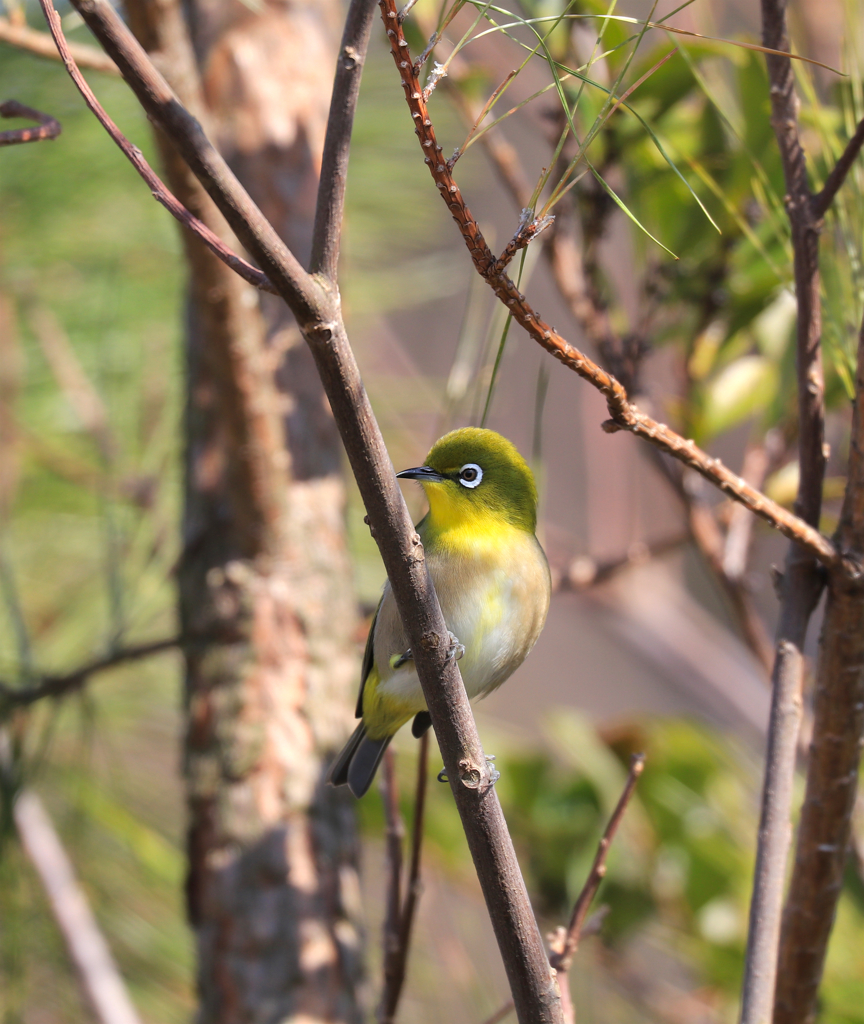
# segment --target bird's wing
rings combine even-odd
[[[368,635],[361,668],[361,681],[355,713],[355,718],[363,718],[363,696],[366,683],[374,663],[374,640],[375,628],[383,599],[383,595],[371,623]]]

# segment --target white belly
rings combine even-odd
[[[472,553],[456,560],[448,558],[448,572],[441,573],[441,560],[427,555],[429,569],[448,628],[466,649],[459,666],[469,699],[484,696],[505,681],[522,662],[535,643],[545,621],[549,600],[549,575],[544,555],[533,536],[520,532],[513,537],[503,563],[497,548],[492,559],[486,552]],[[380,689],[416,711],[426,709],[426,704],[413,663],[409,661],[395,670],[390,667],[392,656],[409,648],[388,583],[376,623],[374,643],[376,665],[380,674]]]

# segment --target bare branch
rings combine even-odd
[[[38,111],[15,100],[9,100],[0,104],[0,117],[36,120],[40,127],[36,128],[32,127],[8,130],[0,133],[0,147],[37,141],[51,140],[61,135],[62,127],[59,121],[47,114]]]
[[[119,665],[145,658],[180,646],[181,638],[177,636],[119,649],[89,662],[70,672],[59,675],[45,675],[32,685],[21,688],[0,680],[0,709],[18,706],[28,706],[44,698],[59,698],[81,688],[92,676]]]
[[[253,286],[275,294],[275,288],[264,274],[228,248],[208,226],[204,224],[180,203],[150,166],[139,149],[126,138],[101,105],[79,71],[63,32],[60,18],[46,0],[42,5],[58,50],[69,74],[88,106],[148,186],[154,198],[184,226],[197,235],[217,257]]]
[[[405,982],[414,916],[421,889],[420,868],[428,769],[429,730],[420,738],[409,870],[403,901],[400,896],[400,885],[404,826],[399,812],[392,766],[385,761],[385,780],[382,784],[387,822],[388,870],[389,876],[387,920],[385,927],[385,944],[384,985],[378,1018],[381,1024],[392,1024]]]
[[[568,926],[559,946],[550,956],[550,964],[560,974],[568,971],[578,947],[589,908],[606,873],[606,863],[611,844],[620,825],[644,768],[645,754],[633,754],[631,759],[628,777],[621,795],[602,836],[588,877],[575,903]]]
[[[409,870],[402,913],[401,930],[401,947],[407,956],[417,903],[421,892],[420,869],[428,775],[429,740],[430,734],[428,729],[421,738],[419,747],[412,828]]]
[[[180,152],[243,243],[265,271],[294,314],[312,352],[357,481],[414,652],[415,663],[506,970],[520,1021],[561,1022],[560,1002],[509,835],[455,660],[448,660],[449,634],[429,579],[419,538],[413,527],[354,359],[341,317],[337,290],[306,274],[206,138],[199,125],[181,105],[106,0],[74,0],[75,7],[114,59],[148,114]]]
[[[864,143],[864,119],[862,119],[831,172],[829,174],[821,191],[812,196],[811,203],[813,214],[818,219],[825,215],[859,154]]]
[[[860,579],[855,585],[835,576],[830,582],[820,647],[820,656],[814,696],[814,719],[805,797],[800,820],[795,861],[784,914],[777,979],[775,1021],[779,1024],[800,1024],[815,1018],[819,986],[849,850],[852,813],[854,809],[864,730],[864,594]],[[864,551],[864,325],[862,321],[858,343],[858,360],[847,484],[836,540],[841,549],[859,555]]]
[[[247,250],[255,256],[276,291],[284,298],[302,326],[319,321],[320,306],[325,297],[322,288],[306,273],[241,185],[222,157],[205,136],[200,126],[179,101],[138,42],[106,0],[77,0],[74,5],[94,34],[115,62],[147,113],[169,136],[193,172],[203,184]],[[49,0],[39,0],[56,40],[63,37]]]
[[[601,392],[606,400],[611,419],[602,425],[607,432],[627,430],[648,441],[701,474],[731,498],[742,503],[789,538],[795,540],[828,566],[838,564],[839,556],[831,542],[812,526],[769,499],[687,439],[641,412],[631,403],[621,383],[568,342],[540,317],[505,274],[497,273],[497,261],[466,204],[441,152],[404,35],[399,25],[394,0],[381,0],[382,11],[393,57],[406,91],[406,97],[427,164],[439,190],[462,234],[476,268],[519,323],[541,346]]]
[[[374,14],[375,0],[352,0],[348,12],[337,64],[323,153],[310,265],[311,274],[321,273],[328,281],[335,282],[337,274],[350,143],[363,66],[365,62]]]
[[[391,1024],[404,977],[405,958],[401,954],[401,933],[402,901],[401,893],[402,873],[402,848],[405,832],[404,823],[399,809],[398,790],[394,767],[395,758],[391,747],[385,751],[380,783],[386,823],[387,883],[386,906],[383,934],[383,964],[384,982],[381,1002],[378,1013],[379,1024]]]
[[[809,621],[824,583],[812,550],[793,543],[788,551],[783,581],[775,660],[772,676],[772,696],[742,997],[741,1024],[765,1024],[775,1012],[775,984],[785,984],[777,963],[786,868],[791,840],[791,811],[801,715],[804,668],[803,648]],[[817,219],[814,214],[798,123],[798,103],[791,60],[774,52],[766,56],[770,88],[773,127],[781,157],[787,193],[785,201],[791,228],[797,305],[796,360],[798,392],[798,433],[800,478],[795,510],[812,527],[819,527],[826,458],[824,442],[824,383],[821,352],[821,309]],[[786,22],[786,0],[761,0],[763,44],[774,51],[790,51]]]
[[[50,819],[38,797],[33,792],[23,791],[18,794],[13,811],[14,819],[22,845],[38,873],[86,996],[100,1024],[140,1024],[140,1019],[104,937],[75,875],[74,870]]]
[[[579,556],[564,567],[552,566],[553,586],[553,593],[573,591],[578,593],[603,582],[621,573],[678,549],[692,539],[688,531],[675,534],[649,545],[640,543],[631,545],[622,556],[599,562],[588,556]]]
[[[742,581],[746,572],[752,533],[753,519],[740,504],[735,503],[731,511],[723,549],[722,568],[728,579],[738,582]],[[745,452],[742,467],[742,477],[753,486],[761,490],[770,468],[778,457],[783,447],[780,431],[770,430],[762,443],[750,444]]]
[[[49,34],[32,28],[25,24],[14,24],[7,19],[0,17],[0,41],[4,42],[38,56],[56,61],[62,60],[53,40]],[[70,43],[70,50],[78,66],[118,76],[119,72],[113,61],[99,49],[90,45]]]
[[[575,903],[567,929],[560,928],[550,943],[550,965],[558,972],[563,1012],[566,1024],[575,1024],[575,1012],[570,995],[568,973],[582,936],[586,931],[586,920],[589,908],[606,873],[606,863],[611,845],[644,768],[645,754],[634,754],[631,758],[629,773],[625,786],[599,843],[590,872]],[[605,911],[599,917],[597,928],[605,916]]]
[[[731,605],[748,646],[764,667],[766,677],[771,674],[774,661],[774,648],[766,632],[764,624],[743,581],[730,576],[725,569],[723,560],[725,552],[724,538],[713,510],[705,501],[691,494],[684,494],[684,500],[688,523],[694,543],[706,561]],[[752,523],[752,516],[747,519]],[[735,505],[743,510],[743,506]]]

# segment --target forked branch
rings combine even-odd
[[[827,178],[821,191],[812,197],[812,208],[814,215],[818,218],[822,217],[827,212],[864,145],[864,118],[862,118],[840,157]]]

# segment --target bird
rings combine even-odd
[[[486,696],[502,684],[521,664],[536,642],[547,618],[552,585],[547,559],[535,534],[538,497],[532,470],[511,442],[492,430],[467,426],[444,435],[431,447],[424,465],[397,473],[398,478],[421,482],[430,510],[416,527],[451,640],[450,655],[458,658],[468,699]],[[358,799],[368,791],[386,747],[400,728],[413,717],[412,735],[420,738],[432,722],[410,652],[410,646],[388,580],[370,630],[363,659],[356,715],[361,721],[332,766],[327,779],[334,786],[346,785]]]

